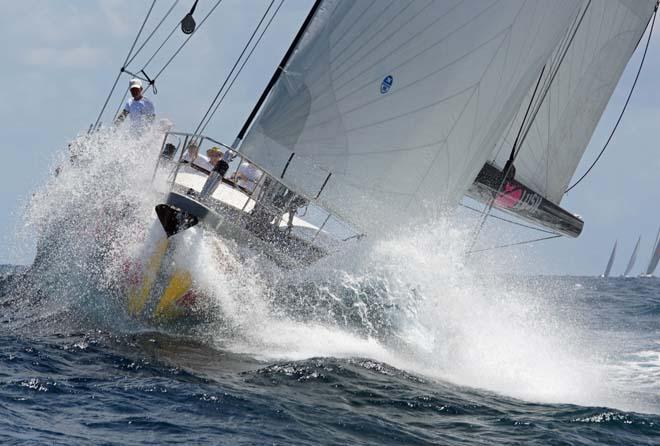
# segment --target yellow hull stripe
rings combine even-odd
[[[161,266],[162,260],[166,252],[169,245],[169,238],[164,238],[159,241],[155,251],[152,255],[147,264],[143,278],[142,286],[139,290],[135,288],[131,290],[129,297],[128,306],[129,313],[136,316],[140,314],[144,309],[151,290]]]

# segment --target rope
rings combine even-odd
[[[657,3],[653,14],[650,28],[641,61],[634,80],[623,107],[615,124],[608,137],[605,144],[593,162],[583,175],[569,187],[565,190],[564,194],[566,194],[578,185],[590,172],[595,166],[605,151],[613,137],[619,125],[626,110],[639,78],[647,53],[652,34],[657,13],[658,6]]]
[[[227,76],[224,80],[206,112],[205,113],[197,127],[193,133],[193,140],[195,139],[203,125],[205,120],[209,117],[209,121],[212,116],[211,112],[230,78],[243,57],[243,56],[248,49],[251,43],[268,14],[273,5],[275,0],[271,0],[271,1],[267,9],[264,13],[251,35],[249,39]]]
[[[269,20],[263,29],[260,35],[238,70],[229,84],[221,98],[219,100],[211,114],[204,125],[200,130],[199,133],[203,133],[206,128],[222,103],[245,66],[249,60],[265,34],[267,30],[278,13],[284,2],[284,0],[281,0],[278,6]]]
[[[490,214],[490,217],[499,220],[515,225],[545,233],[551,234],[555,234],[554,232],[536,227],[528,225],[511,220],[495,215]],[[481,210],[471,207],[462,203],[459,203],[459,207],[460,206],[478,213],[482,212]]]
[[[498,249],[521,245],[525,244],[529,244],[541,241],[562,237],[560,234],[551,236],[535,239],[514,243],[502,245],[499,245],[492,247],[469,251],[467,254],[471,254],[481,252]]]
[[[129,88],[126,88],[121,100],[120,101],[117,109],[113,116],[118,116],[123,106],[125,105],[125,101],[127,96],[129,92]]]
[[[127,62],[131,56],[137,42],[156,3],[156,0],[153,1],[141,26],[138,32],[136,37],[133,42],[121,68],[115,80],[96,120],[92,128],[96,128],[98,125],[105,110],[110,99],[125,68]]]

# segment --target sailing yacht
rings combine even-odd
[[[394,1],[364,2],[317,0],[232,145],[196,132],[165,133],[162,154],[153,178],[166,178],[167,192],[155,209],[163,229],[163,241],[142,268],[160,273],[147,274],[131,295],[129,307],[136,316],[163,318],[179,315],[192,300],[192,274],[160,259],[177,247],[176,240],[193,226],[263,253],[283,268],[302,267],[363,238],[380,236],[419,219],[438,206],[454,208],[465,195],[558,234],[576,238],[582,232],[583,220],[559,204],[623,71],[654,12],[655,0],[626,1],[622,0],[514,0],[490,3],[476,0],[402,3]],[[188,143],[218,145],[229,154],[228,163],[208,173],[181,171]],[[231,173],[247,162],[263,173],[253,191],[248,192],[236,186]]]
[[[610,274],[614,261],[616,253],[617,244],[617,240],[615,243],[613,247],[608,261],[605,270],[601,276],[603,278],[608,278]]]
[[[653,277],[654,272],[660,260],[660,227],[655,240],[653,252],[652,250],[651,254],[650,259],[645,272],[640,275],[640,277]]]
[[[622,276],[623,277],[630,277],[630,274],[633,268],[636,261],[637,256],[641,240],[641,236],[639,236],[634,248],[630,258]]]

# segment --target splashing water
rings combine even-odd
[[[448,216],[432,224],[420,225],[392,238],[368,241],[347,252],[331,256],[302,271],[281,271],[258,254],[196,226],[177,235],[170,261],[192,272],[194,285],[209,299],[204,304],[213,317],[193,327],[194,335],[215,346],[266,360],[301,359],[319,356],[372,358],[409,371],[530,400],[631,406],[623,389],[612,388],[612,372],[606,361],[613,352],[586,329],[585,316],[571,302],[573,291],[559,283],[549,289],[547,281],[523,280],[495,273],[497,269],[463,263],[468,230]],[[59,153],[56,163],[64,168],[30,199],[26,229],[40,234],[39,256],[31,272],[31,281],[48,295],[51,312],[71,311],[96,325],[115,332],[151,329],[132,319],[126,312],[123,283],[127,259],[147,259],[163,232],[155,221],[154,205],[164,199],[163,191],[151,183],[162,135],[155,129],[138,141],[121,132],[106,129],[76,139],[71,149],[76,158],[73,164],[68,159],[71,153]]]

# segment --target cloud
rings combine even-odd
[[[28,49],[23,56],[23,62],[28,65],[35,66],[44,66],[64,68],[79,68],[92,67],[102,60],[104,51],[98,48],[93,48],[84,46],[69,48],[63,48],[41,47]]]

